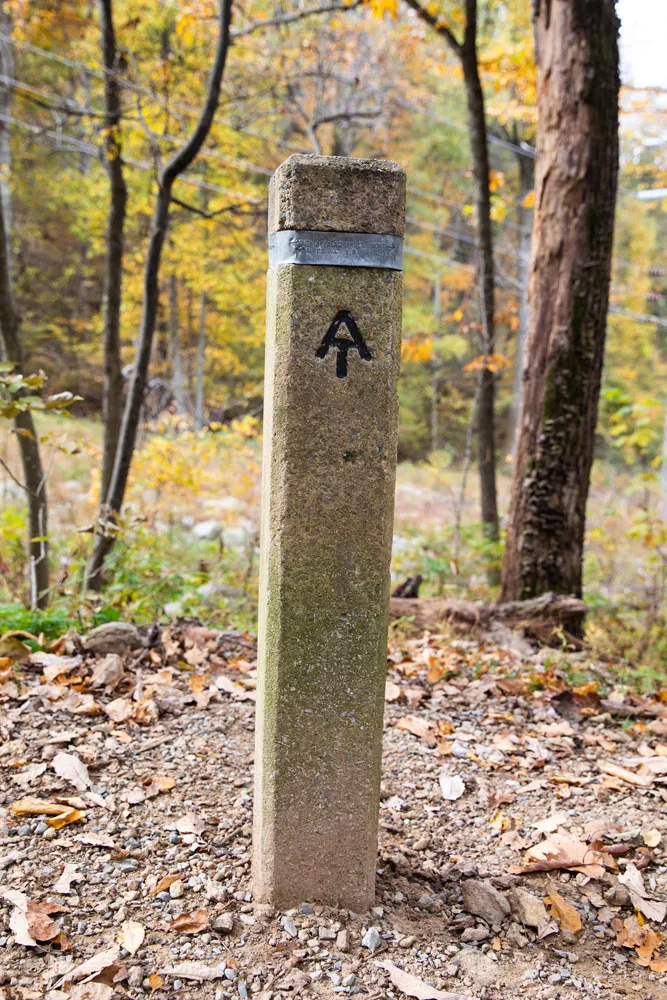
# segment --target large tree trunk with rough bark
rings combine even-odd
[[[123,386],[120,335],[121,289],[127,192],[121,156],[120,128],[121,114],[121,93],[117,74],[119,70],[117,49],[113,20],[112,0],[99,0],[103,61],[105,69],[105,102],[106,124],[105,139],[107,168],[109,178],[110,200],[107,224],[104,288],[104,368],[103,413],[104,435],[100,504],[105,504],[110,483],[121,426]]]
[[[535,4],[534,21],[538,76],[538,125],[535,210],[530,287],[530,314],[523,380],[523,395],[503,572],[502,600],[526,599],[550,591],[581,596],[585,514],[593,452],[606,329],[618,163],[618,25],[614,0],[542,0]]]
[[[528,300],[528,290],[530,274],[530,260],[532,221],[533,212],[531,206],[526,205],[526,200],[534,187],[535,166],[533,159],[519,152],[517,158],[519,170],[519,190],[517,198],[517,220],[519,228],[518,266],[520,290],[519,317],[516,347],[513,387],[513,396],[510,419],[510,440],[512,457],[515,458],[518,442],[519,418],[521,398],[522,380],[529,313]]]
[[[23,469],[23,487],[26,493],[28,508],[28,546],[30,602],[32,607],[44,608],[48,604],[49,584],[47,501],[45,476],[41,460],[39,439],[32,415],[28,410],[14,417],[14,426]],[[5,359],[21,372],[23,365],[23,357],[19,336],[10,275],[8,242],[5,228],[3,199],[0,197],[0,336],[3,346]]]

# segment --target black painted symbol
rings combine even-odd
[[[325,358],[331,348],[337,349],[336,368],[336,374],[338,378],[345,378],[348,372],[348,364],[347,357],[349,350],[356,349],[361,359],[368,361],[372,360],[372,355],[361,334],[355,320],[347,310],[340,310],[336,315],[316,352],[317,358]],[[339,335],[339,330],[343,325],[348,332],[344,335]]]

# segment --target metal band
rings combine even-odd
[[[380,234],[285,230],[269,235],[269,268],[283,264],[300,264],[382,268],[402,271],[403,239],[394,235]]]

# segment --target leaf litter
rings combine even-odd
[[[223,992],[275,997],[361,990],[380,997],[390,988],[418,1000],[468,1000],[496,992],[541,999],[540,981],[558,975],[558,998],[604,997],[599,982],[624,983],[628,975],[662,977],[667,969],[663,937],[666,903],[667,701],[619,692],[607,698],[589,684],[573,689],[542,654],[518,654],[481,636],[431,635],[393,640],[388,679],[376,910],[368,917],[311,905],[288,912],[293,939],[271,909],[253,901],[250,894],[251,768],[256,665],[252,638],[187,623],[164,627],[129,651],[82,652],[76,640],[63,637],[48,659],[26,655],[0,700],[0,752],[7,784],[0,843],[0,915],[11,938],[3,959],[24,1000],[44,995],[54,1000],[107,1000],[143,985],[156,1000],[166,1000],[176,979],[185,982],[193,1000],[210,1000],[210,982],[219,981]],[[377,966],[361,943],[370,925],[378,928],[386,960]],[[479,883],[473,913],[460,904],[463,880]],[[63,781],[77,793],[62,795]],[[595,663],[596,677],[608,668]]]

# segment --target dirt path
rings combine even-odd
[[[0,993],[2,999],[108,1000],[111,996],[200,998],[314,996],[406,996],[399,968],[459,997],[598,998],[640,997],[667,1000],[666,948],[661,948],[667,895],[667,703],[613,691],[605,711],[592,684],[573,690],[545,662],[543,653],[529,659],[477,640],[403,639],[392,644],[388,690],[376,908],[364,917],[311,904],[285,914],[253,903],[250,891],[254,653],[249,639],[181,625],[152,636],[154,648],[106,658],[60,642],[56,658],[39,654],[0,678],[0,758],[4,774],[0,796]],[[47,814],[15,815],[11,806],[34,797],[58,806],[71,821],[54,829]],[[526,851],[540,844],[542,857],[526,861]],[[550,871],[520,872],[531,863]],[[86,971],[77,967],[102,954]],[[424,986],[423,998],[439,995]]]

